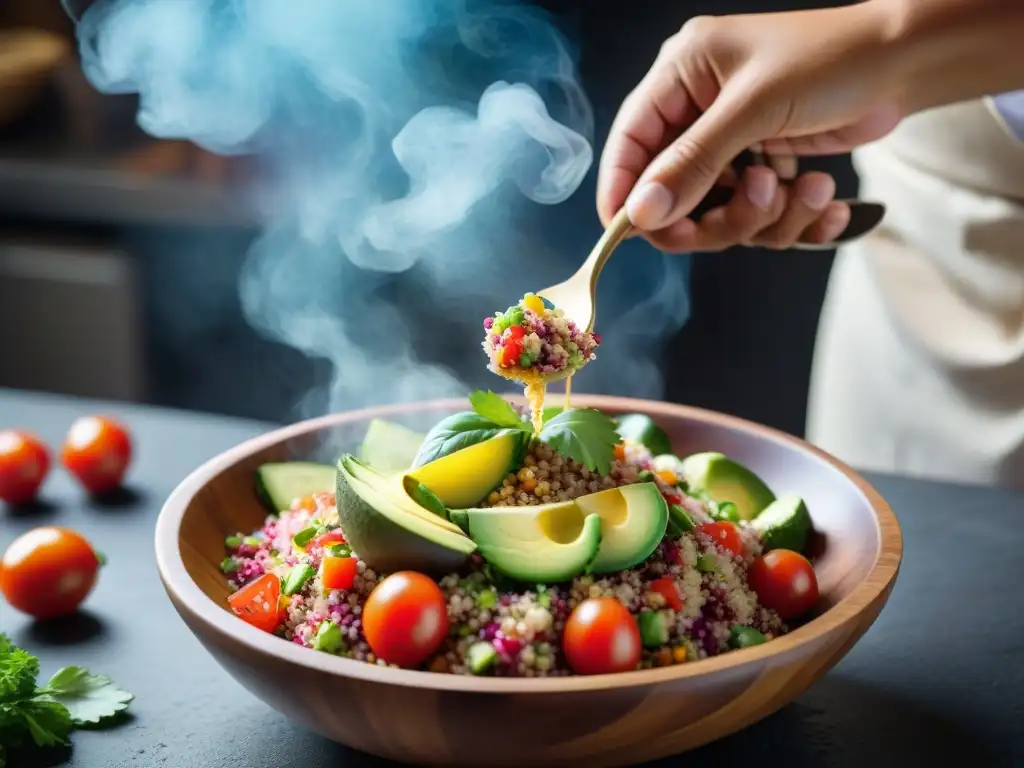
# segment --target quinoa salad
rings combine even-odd
[[[268,463],[257,470],[254,486],[268,513],[263,527],[227,537],[221,569],[232,591],[227,605],[241,621],[308,649],[368,663],[447,674],[524,677],[602,674],[686,664],[773,640],[812,614],[819,595],[814,569],[805,553],[813,525],[804,501],[794,493],[775,494],[752,470],[716,451],[676,456],[665,432],[645,414],[614,415],[573,407],[544,409],[540,422],[491,391],[471,394],[469,410],[444,418],[425,435],[386,421],[372,421],[360,447],[333,464],[299,461]],[[531,328],[522,338],[541,337],[533,304],[511,315]],[[521,351],[516,365],[554,359],[550,350],[535,357]],[[591,355],[594,344],[576,342],[576,357]],[[509,326],[497,332],[498,314],[488,338],[504,338]],[[555,314],[543,328],[561,327]]]

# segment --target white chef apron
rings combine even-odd
[[[905,120],[892,135],[854,152],[854,164],[861,180],[861,198],[882,201],[889,207],[884,222],[874,233],[839,250],[830,278],[818,330],[808,409],[807,439],[857,468],[958,482],[1024,488],[1024,143],[1016,139],[987,101],[972,101],[922,113]]]

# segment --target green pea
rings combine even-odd
[[[234,557],[228,557],[221,561],[220,568],[224,574],[230,574],[236,572],[240,566]]]

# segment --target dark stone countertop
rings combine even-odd
[[[764,721],[686,757],[696,765],[757,765],[776,760],[788,766],[898,766],[912,760],[990,766],[1024,765],[1024,740],[1019,729],[1024,713],[1024,559],[1024,494],[871,475],[870,479],[895,509],[904,530],[906,558],[892,597],[876,624],[839,665],[795,702]],[[56,627],[41,627],[0,604],[0,623],[16,642],[40,657],[45,677],[66,664],[80,664],[111,677],[136,694],[130,722],[111,732],[75,732],[71,753],[51,755],[48,763],[20,760],[19,768],[53,763],[88,768],[307,768],[391,765],[344,748],[291,724],[242,689],[208,656],[177,616],[159,582],[153,558],[152,529],[161,504],[178,482],[205,459],[272,426],[220,417],[0,390],[0,425],[29,427],[56,446],[75,415],[104,410],[125,420],[137,440],[137,456],[128,478],[132,495],[121,504],[102,506],[85,501],[62,471],[53,472],[44,490],[46,505],[30,514],[0,509],[0,548],[26,529],[49,522],[79,529],[110,560],[81,620]]]

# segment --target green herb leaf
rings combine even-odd
[[[455,414],[440,421],[428,432],[419,449],[412,467],[418,467],[445,456],[489,439],[507,430],[478,413],[469,411]]]
[[[521,429],[525,431],[531,431],[529,423],[523,420],[510,403],[489,389],[487,392],[479,391],[473,393],[468,397],[475,413],[496,425],[501,427]]]
[[[35,744],[40,747],[56,746],[69,743],[69,735],[73,728],[72,718],[67,708],[58,702],[44,698],[21,701],[17,706],[17,713]]]
[[[557,452],[602,475],[606,475],[610,470],[614,455],[614,448],[620,441],[620,437],[615,428],[615,423],[610,417],[598,410],[573,408],[564,411],[553,417],[544,425],[539,436],[540,440],[548,444]]]
[[[108,677],[100,675],[92,675],[83,667],[67,667],[58,671],[41,691],[45,699],[66,707],[71,720],[76,725],[94,724],[123,712],[134,698],[133,694],[122,689]]]
[[[423,508],[444,519],[448,520],[448,512],[443,502],[423,483],[419,483],[412,478],[408,476],[404,478],[405,488],[410,498]]]
[[[34,692],[39,671],[39,664],[38,659],[22,649],[14,645],[6,635],[0,633],[0,700],[10,700],[30,697]]]

